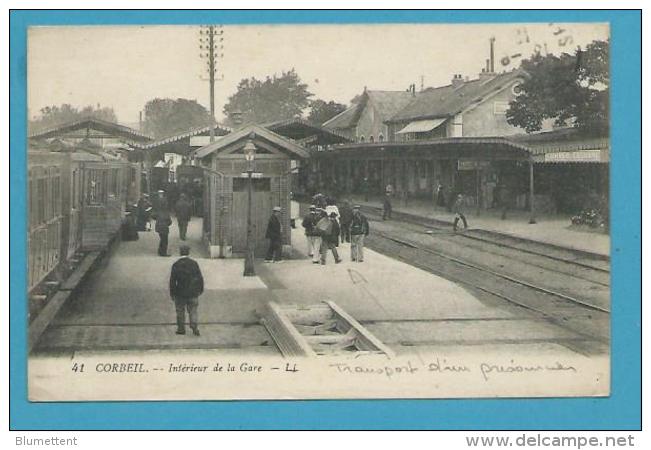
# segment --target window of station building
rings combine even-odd
[[[359,138],[359,142],[363,143],[364,141],[365,143],[365,139],[364,135],[361,135]]]
[[[378,137],[378,141],[380,142],[384,142],[384,136],[381,132]]]
[[[374,137],[372,134],[369,138],[369,142],[372,143],[376,142],[375,141]]]

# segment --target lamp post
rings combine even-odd
[[[254,261],[254,253],[252,233],[252,176],[254,169],[255,152],[256,148],[251,139],[249,139],[244,148],[244,152],[247,163],[248,186],[247,188],[248,194],[247,217],[246,254],[244,268],[244,276],[255,276]]]

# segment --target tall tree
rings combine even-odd
[[[332,101],[326,102],[320,99],[318,99],[310,102],[310,112],[307,119],[311,122],[320,125],[347,109],[345,105]]]
[[[310,98],[313,94],[309,92],[307,84],[302,83],[297,73],[293,69],[279,75],[274,75],[263,80],[259,80],[253,77],[248,79],[242,79],[237,88],[237,92],[229,97],[228,101],[223,110],[228,119],[234,111],[241,112],[244,123],[262,123],[288,119],[296,117],[302,117],[304,111],[310,104]]]
[[[209,112],[195,100],[191,100],[180,98],[175,99],[165,98],[156,98],[145,103],[143,124],[144,132],[158,139],[186,131],[192,128],[206,126],[211,123]]]
[[[508,123],[524,128],[528,132],[540,131],[544,119],[554,119],[556,125],[562,126],[571,124],[578,129],[601,134],[609,133],[609,41],[594,41],[583,50],[577,49],[574,54],[550,55],[535,55],[522,63],[522,67],[529,75],[521,86],[522,92],[511,104],[506,114]]]
[[[30,133],[35,133],[67,123],[85,118],[92,117],[108,121],[117,123],[117,118],[112,107],[101,107],[99,104],[95,106],[89,105],[79,109],[69,104],[60,105],[46,106],[39,111],[39,115],[29,121],[29,127]]]

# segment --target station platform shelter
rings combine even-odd
[[[594,203],[608,203],[608,174],[610,155],[610,145],[607,137],[587,137],[569,129],[537,134],[502,137],[471,137],[441,138],[418,141],[341,144],[326,151],[314,153],[310,164],[311,190],[330,194],[336,197],[347,194],[382,195],[388,184],[392,186],[394,195],[399,198],[436,199],[442,189],[445,204],[450,204],[458,193],[464,194],[466,206],[486,210],[499,207],[505,201],[511,209],[531,210],[532,215],[539,213],[571,212]]]
[[[307,159],[311,155],[305,148],[293,141],[258,125],[247,125],[210,144],[198,149],[193,155],[204,170],[204,239],[209,247],[211,257],[243,256],[247,250],[248,214],[251,221],[254,252],[258,255],[264,254],[268,242],[265,238],[267,224],[274,207],[281,207],[282,241],[285,251],[289,252],[291,248],[290,222],[291,218],[291,178],[292,168],[298,166],[297,162]]]

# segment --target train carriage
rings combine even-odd
[[[62,177],[65,171],[66,161],[65,155],[43,152],[29,151],[28,183],[29,194],[28,217],[28,253],[29,257],[28,284],[29,291],[39,284],[51,273],[55,270],[62,258],[64,221],[64,209],[62,191]]]
[[[29,252],[28,290],[31,294],[47,278],[59,279],[64,265],[72,260],[79,251],[102,250],[120,230],[127,205],[136,203],[140,190],[140,175],[138,165],[98,151],[82,148],[48,145],[31,147],[28,154],[29,189],[29,231],[28,244]]]

